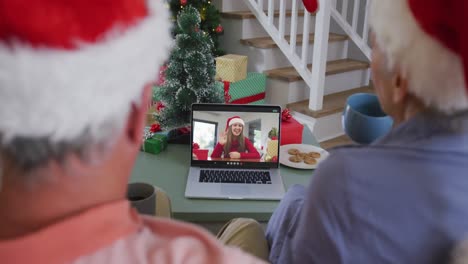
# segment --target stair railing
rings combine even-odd
[[[351,23],[348,19],[349,7],[348,9],[349,0],[341,0],[341,9],[339,12],[336,6],[336,0],[334,0],[333,6],[334,6],[331,10],[331,14],[334,19],[340,26],[354,43],[356,44],[366,57],[370,60],[371,54],[371,49],[369,45],[369,30],[368,19],[370,0],[353,0]],[[358,23],[360,18],[363,18],[362,23]],[[360,5],[364,4],[364,6]]]
[[[362,38],[357,32],[358,28],[358,21],[360,4],[360,0],[354,0],[353,19],[352,25],[347,22],[348,0],[342,0],[342,11],[338,12],[336,8],[336,0],[319,0],[319,10],[316,14],[312,63],[313,67],[308,66],[310,26],[311,14],[305,11],[303,17],[302,44],[301,52],[297,52],[297,33],[298,16],[300,11],[304,10],[302,0],[291,0],[291,23],[290,36],[289,40],[285,38],[286,16],[286,8],[287,0],[279,0],[279,8],[276,12],[275,5],[275,0],[243,0],[262,26],[306,83],[310,87],[309,108],[312,110],[322,110],[326,72],[330,21],[331,15],[368,58],[370,58],[370,49],[367,43],[368,36],[367,19],[367,5],[365,14],[363,34]],[[279,22],[275,23],[274,19],[279,11]]]

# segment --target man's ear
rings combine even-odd
[[[400,73],[398,73],[393,77],[392,84],[392,100],[394,104],[400,104],[405,101],[408,94],[408,83],[407,78],[403,77]]]
[[[143,132],[145,125],[146,120],[146,116],[152,95],[152,85],[146,85],[141,96],[141,101],[140,105],[132,104],[127,123],[126,131],[128,140],[133,143],[138,145],[142,143],[141,142]]]

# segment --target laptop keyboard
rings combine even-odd
[[[271,180],[269,171],[246,171],[238,170],[240,171],[234,170],[201,170],[200,175],[199,182],[214,183],[237,183],[260,184],[271,184]]]

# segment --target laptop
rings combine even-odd
[[[285,192],[283,182],[280,175],[279,162],[279,141],[273,137],[280,138],[280,130],[281,110],[280,106],[260,105],[208,104],[192,104],[191,132],[191,164],[186,184],[185,197],[190,198],[219,199],[281,200]]]

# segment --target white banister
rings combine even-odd
[[[348,0],[341,0],[343,1],[342,3],[342,7],[341,14],[344,20],[347,20],[348,8]]]
[[[274,17],[274,0],[269,0],[268,3],[268,24],[271,26],[275,26],[273,25]],[[262,11],[263,13],[263,10]]]
[[[302,51],[301,55],[302,59],[302,65],[300,65],[304,68],[307,68],[307,62],[309,46],[308,43],[309,43],[309,39],[310,33],[309,35],[310,29],[310,13],[306,12],[304,14],[303,28],[302,41]]]
[[[279,36],[280,38],[284,38],[285,32],[285,22],[286,10],[286,6],[285,1],[280,1],[280,5],[279,24]]]
[[[291,20],[290,40],[290,52],[291,54],[295,53],[296,49],[297,33],[297,27],[298,9],[297,0],[292,0]]]
[[[258,5],[258,10],[262,12],[263,12],[263,0],[258,0],[258,4],[257,7]]]
[[[352,19],[352,27],[355,32],[357,29],[357,25],[359,12],[360,4],[360,0],[354,0],[353,16]],[[261,0],[260,0],[258,1],[263,1]]]
[[[314,85],[310,87],[309,108],[312,110],[318,110],[322,109],[325,81],[328,47],[328,43],[330,22],[331,2],[328,0],[320,0],[319,3],[320,8],[316,15],[315,38],[313,49],[313,58],[311,76],[311,83]]]
[[[279,21],[277,27],[274,22],[275,12],[275,0],[268,0],[268,9],[266,13],[263,8],[264,0],[243,0],[254,14],[259,22],[296,70],[310,89],[309,108],[312,110],[319,110],[322,108],[327,60],[330,19],[333,18],[349,37],[361,50],[368,59],[370,59],[371,50],[368,44],[368,36],[369,28],[367,24],[369,4],[370,0],[366,0],[366,6],[364,15],[360,13],[361,5],[361,0],[354,0],[351,13],[349,9],[349,0],[342,0],[341,12],[337,11],[336,0],[319,0],[319,8],[315,18],[315,26],[313,52],[312,69],[308,69],[309,48],[310,24],[311,14],[304,10],[304,23],[302,33],[302,47],[301,52],[297,53],[297,30],[299,7],[303,8],[302,0],[279,0]],[[286,1],[292,1],[290,38],[288,42],[285,37],[286,15]],[[364,26],[360,28],[359,17],[364,16]],[[348,22],[348,14],[352,14],[351,22]]]
[[[363,37],[363,41],[366,43],[368,43],[368,35],[369,31],[368,18],[369,11],[370,5],[369,7],[370,0],[366,0],[366,7],[364,16],[364,20]]]

